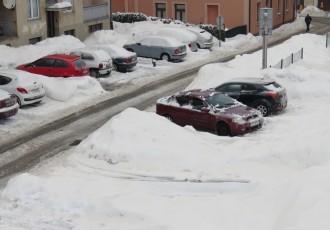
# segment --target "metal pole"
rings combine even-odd
[[[113,24],[112,9],[112,0],[110,0],[110,30],[113,30]]]
[[[264,13],[263,16],[264,18],[263,23],[264,21],[262,36],[263,34],[263,50],[262,69],[266,69],[267,67],[267,53],[268,37],[268,13]]]

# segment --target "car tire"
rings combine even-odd
[[[169,61],[170,60],[170,56],[167,54],[165,53],[161,55],[160,58],[162,60]]]
[[[171,122],[173,122],[173,118],[169,115],[165,115],[163,116]]]
[[[113,62],[113,66],[112,70],[114,71],[118,71],[118,65],[114,63]]]
[[[270,108],[269,104],[263,101],[257,101],[255,102],[254,102],[252,107],[260,111],[263,117],[265,117],[269,116],[270,112]]]
[[[21,101],[18,96],[15,95],[17,103],[18,103],[20,108],[22,107]]]
[[[229,127],[225,122],[219,122],[217,125],[217,135],[222,136],[230,136],[231,134]]]
[[[94,78],[98,78],[99,76],[99,72],[96,70],[90,70],[90,76]]]

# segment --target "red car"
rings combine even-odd
[[[90,74],[89,69],[86,65],[86,63],[78,57],[76,56],[61,54],[52,54],[54,55],[49,55],[41,58],[31,63],[26,64],[18,66],[17,69],[26,71],[31,73],[43,75],[53,77],[62,77],[83,76],[87,76]]]
[[[5,119],[12,116],[16,115],[16,114],[18,111],[19,106],[14,95],[11,95],[5,91],[4,91],[0,89],[0,119]]]
[[[156,104],[156,113],[167,118],[177,124],[183,126],[190,125],[199,130],[210,131],[222,136],[230,135],[231,136],[243,134],[262,127],[263,123],[263,117],[259,110],[246,106],[241,103],[222,93],[211,89],[207,90],[191,90],[177,93],[171,96],[159,99]]]

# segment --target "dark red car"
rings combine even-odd
[[[89,69],[86,65],[86,63],[78,57],[76,56],[61,54],[52,54],[54,55],[49,55],[41,58],[31,63],[26,64],[18,66],[17,69],[26,71],[32,73],[53,77],[64,77],[83,76],[87,76],[90,74]]]
[[[0,119],[5,119],[12,116],[16,115],[17,111],[18,113],[19,106],[14,95],[11,95],[5,91],[4,91],[0,89]]]
[[[245,105],[220,92],[211,89],[209,90],[191,90],[177,93],[171,96],[159,99],[156,104],[156,113],[167,118],[177,124],[183,126],[190,125],[199,130],[203,130],[210,131],[222,136],[230,135],[231,136],[243,134],[262,127],[263,123],[263,117],[260,111]]]

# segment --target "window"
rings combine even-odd
[[[54,61],[54,59],[51,59],[47,58],[45,59],[40,59],[34,62],[33,65],[37,67],[53,67]]]
[[[75,36],[75,30],[74,29],[70,30],[64,31],[64,35],[68,35]]]
[[[191,104],[192,102],[192,108],[197,110],[201,110],[204,106],[205,108],[204,104],[202,100],[197,98],[193,98]]]
[[[89,27],[89,33],[92,33],[96,31],[104,29],[103,28],[103,24],[101,23],[97,24],[91,25]]]
[[[216,89],[222,92],[237,92],[241,91],[241,85],[239,84],[230,84],[222,86],[219,90],[218,88]]]
[[[40,18],[39,17],[39,0],[28,0],[28,19]]]
[[[61,60],[55,60],[54,67],[57,68],[68,68],[68,65],[65,61]]]
[[[175,4],[175,18],[176,20],[180,20],[184,22],[185,20],[185,4]]]
[[[29,39],[29,44],[35,44],[41,41],[41,37],[37,37],[35,38]]]
[[[0,76],[0,85],[5,85],[11,82],[13,80],[11,78],[4,76]]]
[[[163,18],[167,17],[166,16],[166,4],[164,3],[158,3],[154,4],[156,5],[156,17]]]
[[[285,12],[288,12],[289,6],[289,0],[285,0]]]

